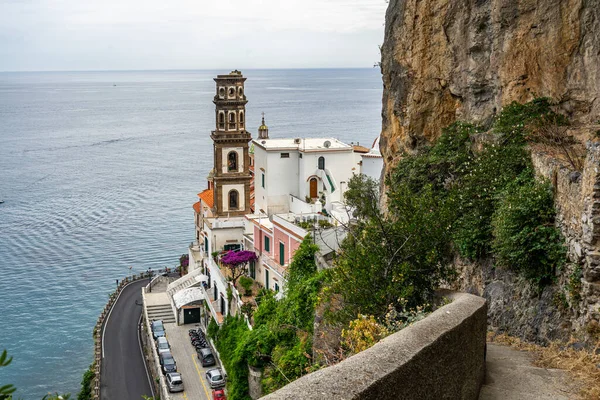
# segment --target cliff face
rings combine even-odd
[[[573,124],[571,133],[580,138],[597,138],[586,142],[586,156],[583,171],[573,171],[547,154],[532,152],[532,160],[536,172],[554,184],[558,226],[565,237],[569,262],[557,275],[555,284],[545,288],[543,292],[532,291],[527,282],[510,272],[495,267],[492,259],[470,264],[458,259],[454,262],[460,277],[453,288],[485,296],[488,301],[488,322],[490,326],[532,341],[567,340],[572,333],[582,340],[600,339],[600,142],[593,132],[600,131],[600,0],[390,0],[386,18],[385,40],[382,49],[383,98],[381,148],[385,163],[384,173],[388,172],[405,152],[410,153],[439,137],[442,129],[457,119],[487,125],[503,106],[513,101],[524,103],[536,97],[551,97],[558,105],[558,111],[569,117]]]
[[[410,152],[419,146],[438,137],[442,128],[456,120],[467,120],[486,124],[504,105],[514,101],[525,102],[537,97],[550,97],[559,103],[562,111],[577,122],[588,123],[600,119],[600,48],[600,0],[390,0],[386,16],[385,40],[382,49],[382,70],[384,86],[381,149],[388,171],[404,150]]]

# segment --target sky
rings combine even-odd
[[[198,69],[257,68],[314,68],[371,67],[380,57],[378,47],[383,41],[384,18],[387,5],[386,0],[0,0],[0,71],[146,70],[151,69]]]

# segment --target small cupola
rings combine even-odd
[[[258,129],[258,138],[261,139],[269,139],[268,132],[268,128],[266,124],[265,125],[264,111],[262,114],[262,123],[260,127]]]

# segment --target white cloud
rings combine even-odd
[[[238,41],[251,55],[260,49],[262,64],[247,60],[258,67],[282,66],[280,54],[285,48],[298,48],[298,52],[286,51],[289,66],[341,66],[323,50],[323,46],[332,46],[331,51],[347,48],[337,57],[349,66],[369,65],[378,58],[377,49],[383,38],[383,24],[386,5],[385,0],[176,0],[168,2],[156,0],[52,0],[0,1],[0,70],[19,69],[41,69],[108,68],[184,68],[192,67],[203,68],[219,67],[219,59],[228,62],[239,60],[239,54],[228,49]],[[316,50],[313,57],[310,52],[311,45]],[[59,62],[59,55],[67,59]],[[201,58],[197,51],[205,52]],[[160,58],[161,53],[170,59]],[[140,62],[134,61],[137,54]]]

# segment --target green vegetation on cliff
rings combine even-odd
[[[254,321],[253,331],[248,329],[243,317],[228,317],[219,329],[213,321],[209,327],[209,335],[213,337],[228,374],[228,385],[229,397],[233,400],[248,399],[248,365],[263,369],[263,389],[268,393],[311,371],[313,362],[312,355],[312,340],[315,304],[324,278],[322,273],[318,273],[314,259],[318,247],[313,244],[311,238],[307,237],[296,252],[290,265],[285,297],[277,302],[272,291],[264,290],[257,299],[258,306],[253,315]]]

